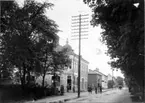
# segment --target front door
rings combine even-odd
[[[67,91],[71,90],[71,85],[72,79],[71,81],[71,76],[67,76]]]

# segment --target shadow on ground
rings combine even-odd
[[[131,96],[132,102],[138,102],[136,103],[140,102],[144,102],[144,100],[143,96],[139,95],[133,95]]]

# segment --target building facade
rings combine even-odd
[[[65,79],[62,79],[62,83],[60,84],[65,84],[63,85],[67,87],[68,85],[69,91],[77,91],[78,87],[77,88],[78,82],[78,55],[77,55],[74,53],[73,52],[70,56],[72,62],[70,67],[65,71],[64,72],[62,75],[63,76],[61,77]],[[81,57],[81,61],[80,76],[80,90],[83,91],[87,91],[88,79],[88,64],[90,63]],[[63,82],[66,81],[66,83]]]
[[[112,76],[113,75],[109,74],[106,76],[108,77],[108,81],[111,80],[112,80]]]
[[[114,88],[118,86],[117,80],[113,75],[114,87],[113,85]]]
[[[116,87],[118,85],[117,82],[116,78],[110,74],[108,74],[107,77],[108,77],[108,81],[112,80],[111,81],[113,80],[114,84],[113,87]]]
[[[108,88],[107,84],[108,78],[105,74],[102,73],[102,88],[107,89]]]
[[[106,90],[107,86],[108,77],[104,74],[98,71],[100,70],[97,68],[94,70],[89,70],[88,77],[88,84],[92,86],[98,86],[96,85],[100,84],[104,90],[105,88]]]
[[[70,52],[68,52],[68,54],[71,60],[71,65],[69,67],[65,67],[64,71],[60,73],[57,73],[58,77],[57,76],[57,81],[56,85],[59,90],[60,88],[60,86],[63,85],[65,90],[66,91],[70,92],[75,91],[77,91],[78,87],[78,62],[79,58],[78,58],[79,56],[73,52],[73,51],[70,45],[68,45],[68,43],[63,47],[67,47],[68,48]],[[81,57],[81,61],[80,76],[80,90],[83,91],[87,91],[88,79],[88,68],[89,62],[85,60],[85,59]],[[49,73],[48,73],[45,78],[45,79],[49,85],[52,85],[53,81],[53,75],[52,75]],[[42,81],[42,77],[41,77],[38,79],[36,80],[40,82]],[[56,49],[58,50],[61,50],[62,46],[60,46]]]
[[[88,85],[92,86],[95,87],[93,86],[98,86],[98,84],[102,85],[102,75],[96,70],[89,70],[88,75]]]

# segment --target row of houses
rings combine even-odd
[[[115,77],[113,75],[113,78],[111,74],[106,75],[100,72],[98,68],[94,69],[96,70],[90,70],[89,68],[88,77],[88,84],[94,87],[95,85],[96,87],[99,83],[101,85],[103,89],[107,89],[108,87],[108,83],[111,79],[111,82],[113,79],[114,84],[114,88],[117,84],[117,81]]]
[[[88,87],[88,85],[95,86],[97,86],[98,82],[101,86],[102,84],[102,88],[108,88],[108,84],[107,86],[109,80],[112,80],[112,76],[110,74],[106,75],[100,72],[99,69],[94,70],[88,69],[89,64],[90,63],[86,60],[81,56],[81,66],[80,71],[81,69],[80,74],[80,90],[83,91],[87,91]],[[65,87],[65,90],[72,91],[77,91],[78,87],[77,89],[78,83],[77,85],[78,81],[78,60],[79,56],[76,54],[74,52],[70,45],[69,46],[68,41],[65,46],[66,47],[70,49],[70,52],[68,53],[70,58],[72,62],[71,61],[71,66],[67,67],[63,72],[64,73],[59,74],[58,85],[59,88],[61,84],[62,85]],[[53,77],[49,74],[50,75],[46,75],[46,78],[50,85],[53,83]],[[116,80],[113,76],[113,80],[116,81]],[[62,46],[59,46],[59,50],[61,47]]]
[[[66,67],[64,71],[60,73],[58,73],[57,81],[56,85],[57,85],[59,89],[62,84],[64,86],[66,91],[75,91],[73,90],[77,91],[78,87],[77,89],[78,83],[77,85],[78,81],[78,61],[79,56],[76,54],[74,52],[70,45],[69,45],[67,41],[66,45],[63,45],[68,48],[69,48],[69,52],[70,51],[68,54],[72,62],[71,61],[71,66],[67,67]],[[80,90],[83,91],[87,91],[88,87],[88,85],[95,86],[97,86],[98,82],[101,86],[102,84],[102,88],[108,88],[107,84],[109,80],[112,80],[112,76],[109,74],[110,75],[106,75],[100,72],[99,69],[94,70],[88,69],[89,64],[90,63],[86,60],[81,56],[81,66],[80,71],[81,69],[80,74]],[[49,73],[47,73],[45,78],[45,82],[46,81],[48,85],[52,85],[53,81],[53,75],[52,75]],[[36,82],[40,83],[40,85],[42,81],[42,77],[38,77],[40,78],[37,78]],[[60,46],[56,49],[60,49],[63,47],[61,46]],[[113,80],[115,81],[115,77]]]

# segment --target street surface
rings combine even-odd
[[[122,90],[116,89],[105,92],[101,94],[95,94],[94,92],[91,94],[90,94],[86,97],[79,98],[74,100],[68,101],[65,103],[135,103],[133,102],[132,101],[130,97],[130,95],[127,88],[123,88]]]
[[[66,93],[62,96],[52,96],[45,98],[34,101],[28,101],[24,103],[143,103],[144,102],[135,101],[134,99],[134,102],[132,102],[131,96],[130,93],[129,93],[127,88],[123,88],[122,90],[116,89],[114,89],[104,90],[101,95],[100,93],[96,94],[95,94],[94,90],[92,94],[91,94],[87,92],[82,92],[79,99],[78,97],[77,99],[77,93]]]
[[[27,101],[23,103],[57,103],[58,102],[59,103],[59,101],[62,101],[68,100],[66,101],[73,100],[77,99],[77,92],[73,93],[66,93],[62,96],[50,96],[49,98],[49,96],[45,98],[34,101]],[[81,92],[80,98],[86,97],[90,94],[88,92]],[[110,90],[110,89],[107,89],[103,90],[103,92],[106,92]],[[111,89],[111,90],[112,90],[113,89]],[[63,102],[63,103],[64,103],[65,102]]]

